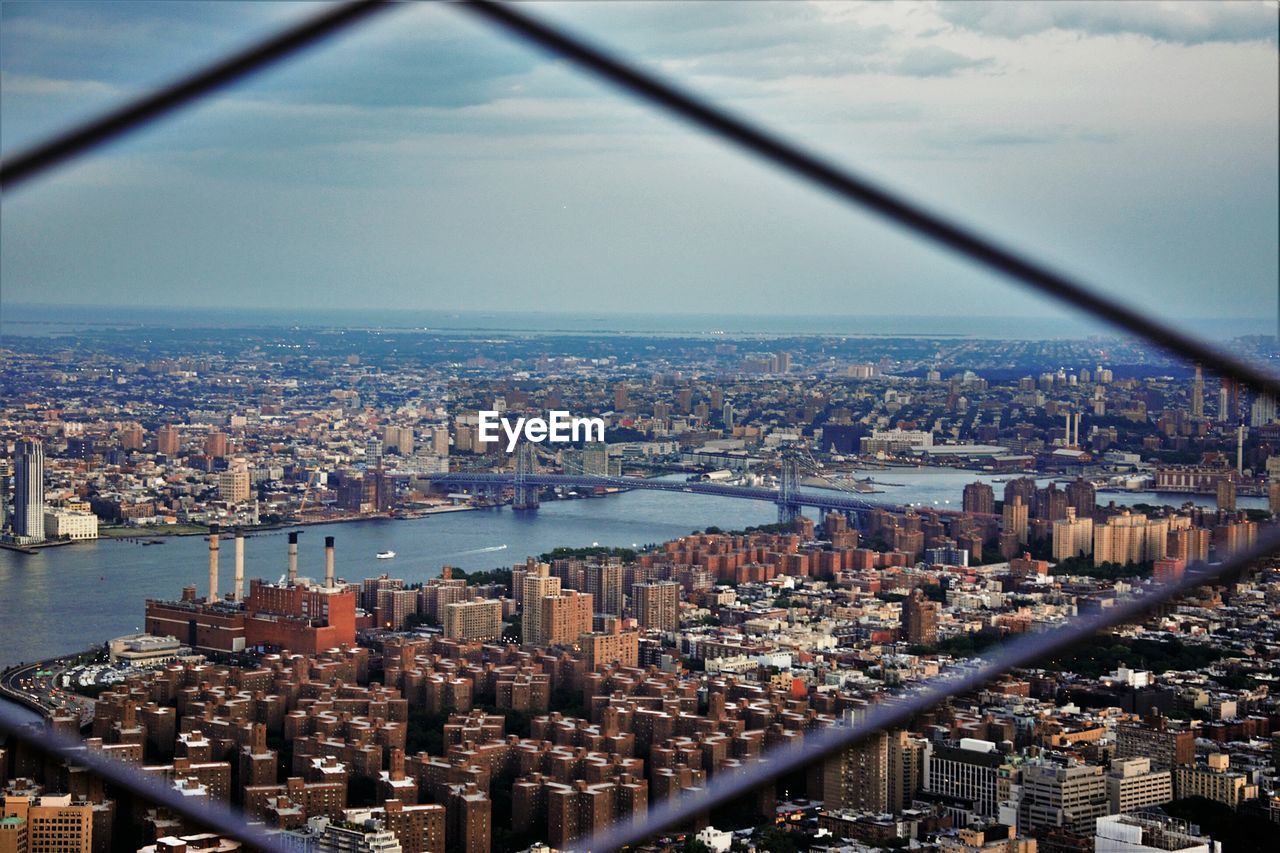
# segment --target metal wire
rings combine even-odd
[[[1222,376],[1234,378],[1259,391],[1280,395],[1280,377],[1131,308],[991,239],[970,228],[946,218],[800,148],[793,143],[705,101],[615,57],[603,49],[535,19],[511,5],[484,0],[473,0],[458,6],[546,50],[571,61],[624,90],[750,152],[789,173],[951,250],[989,269],[1140,336],[1170,352],[1198,363]]]
[[[349,26],[368,19],[371,15],[393,5],[385,0],[357,0],[331,7],[322,13],[155,91],[120,108],[45,141],[0,162],[0,189],[7,190],[32,177],[84,154],[106,143],[267,67]]]
[[[595,47],[507,6],[486,0],[474,0],[461,6],[507,31],[571,61],[620,88],[758,156],[781,169],[1038,292],[1054,297],[1220,374],[1280,397],[1280,378],[1114,300],[959,223],[952,222],[694,96]],[[708,809],[731,800],[792,771],[850,746],[873,732],[898,725],[956,692],[971,690],[1015,667],[1026,666],[1088,639],[1099,630],[1127,622],[1200,585],[1231,576],[1280,548],[1280,529],[1274,529],[1252,547],[1215,566],[1197,566],[1178,581],[1150,589],[1092,617],[1080,617],[1056,631],[1024,637],[1001,647],[977,666],[928,681],[912,693],[876,706],[851,727],[835,727],[805,736],[800,746],[773,750],[741,772],[716,776],[707,788],[663,801],[638,823],[613,827],[574,847],[606,851],[651,836],[665,828],[686,823]],[[390,5],[386,0],[362,0],[344,4],[111,113],[0,162],[0,189],[7,190],[267,66]],[[49,731],[33,736],[13,709],[0,702],[0,729],[36,750],[62,756],[209,829],[263,849],[280,851],[280,841],[247,824],[232,810],[219,803],[191,803],[172,788],[130,766],[84,748],[76,739]]]

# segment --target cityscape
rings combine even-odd
[[[11,338],[5,342],[4,585],[19,606],[5,611],[5,697],[46,714],[47,726],[84,733],[87,747],[135,764],[191,797],[225,802],[302,849],[558,850],[749,763],[788,739],[835,724],[1008,638],[1049,629],[1250,545],[1280,510],[1280,426],[1273,400],[1119,340],[1028,342],[909,339],[683,339],[534,335],[486,341],[486,357],[458,362],[471,336],[408,331],[144,329]],[[1124,842],[1165,850],[1205,849],[1277,820],[1274,621],[1280,574],[1269,561],[1233,584],[1210,587],[1086,649],[950,700],[907,728],[889,731],[656,843],[665,848],[1072,850]],[[214,848],[219,842],[160,809],[123,813],[108,788],[49,766],[19,745],[6,748],[6,804],[35,832],[46,816],[76,814],[86,849]],[[479,528],[586,504],[622,516],[643,495],[678,516],[683,501],[710,504],[732,520],[749,505],[756,523],[608,542],[588,524],[536,555],[515,540],[467,554],[470,567],[413,563],[415,543],[445,521]],[[24,589],[27,561],[59,562],[91,547],[104,567],[142,555],[179,555],[157,595],[80,578],[119,627],[108,637],[63,626],[59,659],[17,649],[42,616]],[[478,440],[479,411],[534,415],[558,409],[603,419],[606,440],[560,445]],[[393,546],[351,555],[342,546],[370,526]],[[1278,357],[1270,340],[1237,341],[1260,358]]]
[[[1280,8],[1274,0],[1079,2],[1072,0],[825,0],[653,3],[2,2],[0,15],[0,853],[880,853],[1249,853],[1273,850],[1280,821],[1280,140]]]

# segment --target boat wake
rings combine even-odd
[[[500,545],[485,547],[454,552],[442,556],[450,557],[472,554],[495,552],[508,549],[508,547],[505,543]]]

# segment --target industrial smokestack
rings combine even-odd
[[[1082,447],[1079,433],[1082,413],[1078,411],[1075,415],[1074,439],[1073,446],[1078,447]]]
[[[1065,414],[1065,425],[1064,446],[1071,446],[1072,442],[1071,432],[1072,426],[1072,421],[1071,414],[1068,410]]]
[[[288,583],[293,586],[297,580],[298,540],[299,535],[297,531],[288,533],[288,553],[289,557],[288,574]]]
[[[218,524],[211,524],[209,530],[209,585],[208,602],[215,602],[218,597],[218,562],[219,540],[219,528]]]
[[[244,533],[237,528],[234,542],[235,568],[233,592],[233,599],[236,603],[243,601],[244,570]]]
[[[332,588],[335,583],[334,545],[335,539],[332,535],[325,538],[325,555],[326,563],[325,588]]]
[[[1245,431],[1245,426],[1241,423],[1238,427],[1237,452],[1237,464],[1236,466],[1238,475],[1243,476],[1243,450]]]

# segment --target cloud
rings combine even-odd
[[[937,45],[925,45],[909,49],[900,61],[893,67],[896,73],[912,77],[940,77],[949,76],[964,70],[986,67],[992,63],[992,58],[979,58],[966,56]]]
[[[1014,39],[1054,29],[1075,31],[1091,35],[1139,35],[1158,41],[1191,45],[1214,42],[1277,41],[1277,4],[1272,0],[1217,0],[1213,2],[1168,2],[1089,2],[1085,0],[1056,0],[1052,2],[1013,2],[946,2],[937,4],[936,13],[955,26],[987,34]]]
[[[98,80],[74,79],[58,79],[45,77],[11,74],[0,71],[0,91],[6,97],[19,95],[45,97],[56,96],[86,97],[120,96],[123,91],[120,87]]]

